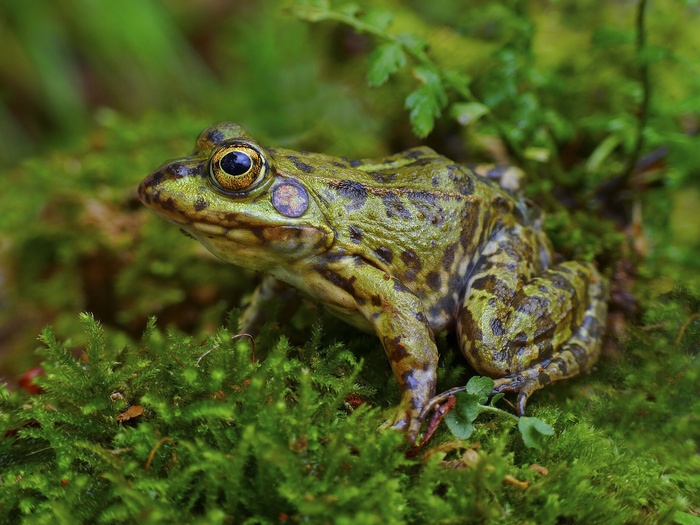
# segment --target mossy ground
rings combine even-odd
[[[8,32],[28,50],[13,69],[2,63],[32,94],[43,79],[69,79],[47,85],[31,111],[3,93],[3,120],[1,153],[8,161],[0,182],[0,336],[3,382],[0,419],[0,523],[668,523],[700,523],[700,295],[697,161],[698,61],[684,54],[696,39],[694,7],[671,2],[655,8],[648,35],[653,45],[665,40],[672,49],[647,49],[654,91],[640,164],[626,191],[606,206],[600,186],[624,170],[633,149],[640,89],[634,65],[634,13],[623,6],[562,2],[543,10],[483,1],[469,11],[392,2],[395,25],[430,39],[430,52],[442,63],[475,76],[470,86],[497,119],[461,127],[444,117],[426,141],[454,159],[511,160],[529,167],[532,197],[550,211],[546,229],[565,258],[595,259],[614,282],[604,355],[592,373],[539,391],[530,402],[528,412],[555,427],[540,449],[527,448],[510,418],[480,414],[469,442],[457,442],[444,425],[418,455],[411,457],[400,433],[379,430],[399,396],[379,340],[356,332],[309,303],[296,316],[275,315],[255,341],[255,363],[248,338],[233,338],[236,312],[254,286],[254,274],[233,270],[141,206],[134,191],[142,176],[168,158],[188,153],[198,131],[215,121],[235,118],[266,143],[362,158],[413,146],[402,104],[415,79],[405,73],[380,89],[362,89],[365,60],[375,43],[341,25],[309,25],[253,8],[210,13],[185,5],[168,12],[159,2],[124,2],[128,10],[86,13],[78,9],[20,9],[7,2]],[[466,383],[471,374],[450,335],[440,335],[439,390]],[[97,108],[68,88],[78,66],[89,69],[94,93],[118,109]],[[150,38],[149,52],[131,50],[122,28],[138,10],[142,39]],[[76,53],[20,66],[23,57],[50,53],[52,37]],[[43,371],[32,388],[21,374],[36,365]],[[115,86],[133,86],[128,98]]]

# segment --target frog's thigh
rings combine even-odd
[[[511,272],[495,272],[492,264],[481,264],[482,270],[472,277],[461,308],[458,321],[461,347],[470,363],[480,373],[498,379],[495,391],[510,390],[519,391],[519,412],[523,413],[527,399],[531,393],[553,381],[570,377],[590,368],[598,358],[606,308],[604,282],[593,265],[577,262],[565,262],[528,281],[525,273]],[[509,267],[518,266],[516,261],[510,261]]]

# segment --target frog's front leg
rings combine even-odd
[[[606,283],[591,263],[566,262],[541,272],[527,255],[532,253],[531,248],[516,231],[492,240],[485,249],[470,278],[464,299],[459,311],[458,326],[462,351],[475,369],[481,374],[497,379],[494,393],[506,390],[518,392],[518,413],[523,416],[528,397],[535,391],[554,381],[571,377],[591,368],[599,356],[606,311]]]
[[[356,257],[348,257],[339,262],[314,268],[325,280],[333,284],[347,298],[351,298],[354,306],[370,324],[382,342],[396,380],[402,393],[402,401],[392,426],[398,429],[406,429],[408,441],[415,442],[422,421],[419,416],[423,407],[435,393],[438,353],[433,332],[424,312],[422,303],[417,296],[397,279]]]
[[[270,275],[265,275],[254,292],[249,304],[239,319],[239,329],[241,333],[245,333],[256,336],[262,326],[267,320],[267,314],[269,303],[276,299],[282,299],[284,312],[290,315],[298,308],[301,300],[299,294],[294,288]]]

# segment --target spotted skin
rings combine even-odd
[[[268,274],[243,319],[242,330],[253,331],[260,322],[266,301],[282,289],[275,282],[285,282],[360,329],[378,334],[403,397],[392,426],[405,429],[410,442],[415,440],[421,425],[420,412],[434,394],[438,356],[434,334],[446,329],[457,331],[462,352],[478,372],[496,379],[495,391],[519,392],[519,413],[524,413],[527,398],[540,387],[590,369],[598,357],[606,310],[606,282],[591,263],[567,262],[551,266],[551,245],[542,230],[543,214],[520,196],[523,180],[520,170],[495,166],[461,166],[423,146],[384,158],[355,160],[260,146],[241,126],[226,121],[204,130],[198,137],[193,155],[168,162],[146,177],[138,189],[141,200],[151,209],[182,228],[223,260]]]

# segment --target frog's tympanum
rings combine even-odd
[[[139,188],[140,198],[148,207],[191,234],[216,256],[235,265],[267,273],[243,320],[242,331],[250,330],[266,300],[286,282],[357,328],[376,333],[384,347],[403,398],[392,426],[406,429],[409,440],[414,441],[421,425],[421,410],[435,393],[438,354],[434,335],[445,329],[456,330],[462,351],[477,373],[496,379],[495,392],[518,391],[518,411],[522,416],[529,395],[551,382],[571,377],[591,368],[599,356],[606,309],[606,283],[592,264],[570,261],[552,265],[552,248],[542,229],[543,214],[519,195],[521,176],[516,169],[465,167],[423,146],[384,158],[360,160],[260,146],[241,126],[226,121],[208,128],[199,135],[193,155],[166,163],[144,179]]]

